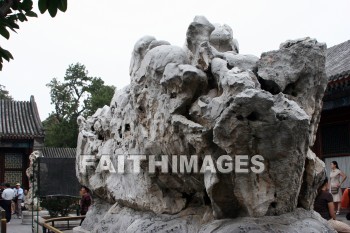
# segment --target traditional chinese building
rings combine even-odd
[[[323,101],[324,101],[322,113],[317,135],[317,138],[314,149],[316,154],[325,161],[327,169],[329,172],[330,162],[334,160],[338,162],[340,169],[344,171],[350,178],[350,40],[329,48],[327,51],[326,64],[326,71],[329,81]],[[350,186],[349,178],[345,186]]]
[[[29,164],[29,155],[35,150],[41,151],[44,141],[44,130],[39,115],[34,96],[31,96],[29,101],[0,100],[0,183],[7,182],[14,186],[18,181],[26,188],[28,188],[28,180],[25,172]]]

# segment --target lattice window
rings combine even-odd
[[[322,132],[322,144],[323,154],[327,155],[328,154],[345,154],[350,153],[350,140],[349,125],[347,124],[333,124],[331,125],[326,125],[321,128]]]
[[[21,169],[22,167],[22,154],[18,153],[6,153],[5,156],[5,168],[8,169]]]
[[[22,171],[6,171],[5,170],[4,179],[6,183],[10,183],[13,187],[17,182],[21,183],[22,181]]]

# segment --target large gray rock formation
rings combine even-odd
[[[228,25],[213,25],[205,17],[196,17],[189,27],[184,49],[148,36],[142,38],[135,44],[130,66],[131,84],[115,93],[110,105],[100,109],[91,117],[77,119],[80,129],[77,151],[77,175],[81,183],[93,190],[96,202],[79,231],[104,232],[266,232],[272,229],[289,232],[293,229],[300,229],[304,232],[333,232],[318,215],[311,211],[317,187],[324,177],[324,165],[310,149],[314,142],[322,104],[322,99],[327,83],[325,72],[325,45],[309,38],[283,42],[279,50],[263,53],[260,59],[252,55],[241,55],[232,30]],[[117,168],[120,164],[118,155],[125,155],[128,159],[133,155],[158,155],[200,155],[199,164],[204,163],[207,154],[217,164],[221,155],[229,155],[234,159],[239,155],[263,155],[264,171],[257,173],[252,172],[256,167],[249,161],[248,166],[253,170],[245,174],[234,171],[228,173],[212,172],[173,173],[149,172],[149,160],[141,160],[139,173],[132,172],[133,161],[125,160],[125,173],[101,171],[100,162],[105,166]],[[84,160],[90,154],[91,165],[86,171]],[[174,162],[169,159],[167,167],[174,167]],[[105,154],[111,159],[105,160]]]

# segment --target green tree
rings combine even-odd
[[[66,72],[63,83],[54,78],[47,86],[50,88],[51,102],[54,105],[55,109],[43,123],[46,133],[45,145],[51,147],[76,147],[78,131],[77,119],[79,115],[87,116],[92,114],[99,108],[109,104],[113,96],[115,87],[111,86],[105,85],[103,80],[100,78],[88,76],[88,72],[83,64],[77,63],[69,66]]]
[[[10,36],[9,30],[12,30],[14,33],[19,28],[18,21],[23,22],[28,21],[27,17],[37,17],[37,14],[33,10],[33,0],[0,0],[0,35],[9,40]],[[55,17],[58,10],[65,12],[67,9],[67,0],[39,0],[38,3],[39,10],[42,14],[48,11],[51,17]],[[3,59],[9,61],[14,58],[8,50],[4,49],[0,46],[0,70],[2,70],[3,63]]]
[[[12,98],[9,94],[9,92],[4,88],[6,87],[0,84],[0,99],[3,99],[12,100]]]
[[[91,84],[88,88],[87,90],[90,94],[88,98],[86,99],[85,104],[86,109],[84,113],[84,117],[89,116],[94,114],[98,108],[99,108],[105,105],[109,105],[112,98],[114,94],[115,88],[114,86],[110,86],[104,85],[104,81],[102,79],[98,78],[94,78],[93,80],[92,78]]]
[[[43,125],[45,130],[46,135],[45,136],[45,146],[50,147],[76,147],[78,128],[77,124],[73,119],[69,120],[63,119],[58,119],[55,114],[50,114],[48,118],[43,121]]]

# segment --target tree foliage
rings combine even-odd
[[[78,130],[77,119],[79,115],[87,116],[92,114],[99,108],[109,104],[113,96],[115,87],[111,86],[105,85],[103,80],[100,78],[88,76],[88,72],[83,64],[77,63],[69,66],[66,72],[63,83],[55,78],[47,85],[50,88],[51,102],[54,106],[55,110],[43,123],[46,133],[45,145],[52,147],[76,147],[76,145]]]
[[[6,87],[0,84],[0,99],[11,100],[12,100],[12,98],[9,94],[9,92],[4,88]]]
[[[16,32],[17,29],[19,29],[18,21],[23,22],[28,21],[28,17],[37,17],[37,14],[33,10],[33,0],[0,0],[0,35],[7,39],[11,38],[9,30]],[[48,11],[51,17],[55,17],[58,10],[65,12],[67,9],[67,0],[39,0],[38,3],[39,10],[42,14]],[[3,63],[3,59],[9,61],[14,58],[9,51],[5,49],[0,46],[0,70],[2,70]]]

